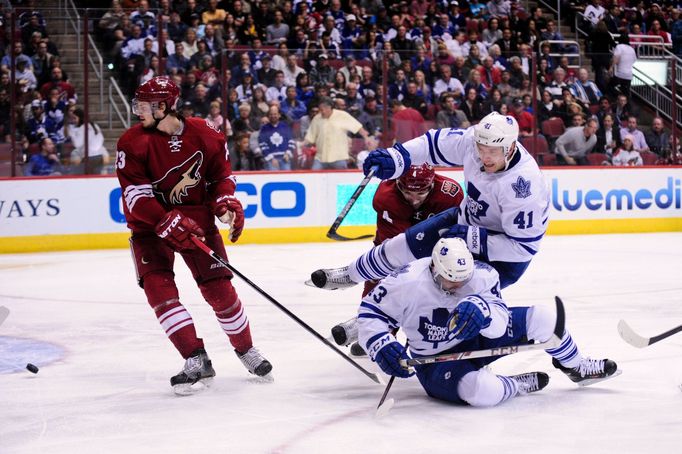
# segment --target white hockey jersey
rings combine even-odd
[[[540,242],[546,231],[549,217],[550,197],[549,188],[535,160],[520,143],[516,142],[517,150],[507,170],[490,174],[483,170],[474,139],[474,127],[464,129],[447,128],[430,130],[423,135],[402,144],[410,153],[412,164],[429,163],[436,166],[464,166],[466,196],[460,208],[463,214],[457,222],[488,229],[488,261],[515,262],[528,262],[538,250]]]
[[[500,295],[500,286],[498,274],[491,266],[483,262],[476,261],[473,276],[465,285],[452,294],[445,293],[434,281],[429,266],[432,258],[428,257],[412,262],[384,279],[367,295],[363,298],[358,314],[359,342],[365,349],[369,348],[368,341],[395,328],[401,327],[409,341],[409,347],[413,355],[432,355],[449,349],[460,343],[448,330],[447,324],[449,316],[463,297],[477,294],[489,304],[492,320],[489,326],[479,333],[485,337],[493,339],[500,337],[505,333],[510,317],[508,310]]]

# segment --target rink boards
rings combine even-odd
[[[80,249],[127,248],[129,235],[123,215],[120,187],[115,177],[59,177],[40,179],[31,178],[0,179],[0,253]],[[575,169],[554,168],[543,170],[552,193],[549,234],[583,234],[682,231],[682,167],[650,167],[627,169],[596,167]],[[238,173],[237,195],[244,205],[246,227],[239,243],[284,243],[329,241],[325,234],[363,177],[359,171],[335,172],[290,172],[282,173],[260,172]],[[373,233],[376,215],[370,204],[379,180],[375,180],[367,186],[338,231],[347,237]],[[462,170],[438,170],[442,174],[463,182]]]

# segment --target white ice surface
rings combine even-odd
[[[0,330],[0,338],[27,338],[57,344],[65,350],[65,356],[50,364],[41,364],[28,353],[0,351],[0,359],[41,366],[37,376],[25,370],[0,375],[0,453],[420,453],[424,452],[495,453],[682,453],[682,333],[640,351],[626,344],[617,335],[616,324],[623,317],[638,332],[650,337],[682,323],[682,234],[662,234],[547,237],[526,275],[503,295],[510,305],[553,304],[553,295],[563,296],[567,311],[567,325],[584,354],[615,359],[624,373],[612,380],[586,388],[577,387],[551,365],[550,358],[542,352],[513,355],[492,364],[497,374],[541,370],[552,376],[547,389],[486,410],[455,406],[428,398],[415,378],[396,381],[389,395],[396,405],[382,420],[373,418],[383,388],[365,377],[240,280],[234,279],[242,300],[246,304],[256,345],[274,363],[274,384],[255,383],[240,364],[181,261],[177,267],[181,299],[192,314],[218,374],[211,390],[189,397],[174,397],[168,381],[184,363],[166,338],[134,280],[133,267],[127,250],[13,255],[0,255],[0,303],[12,311]],[[344,265],[369,246],[368,241],[329,244],[240,246],[227,249],[235,267],[326,337],[331,326],[353,315],[362,288],[329,292],[303,286],[303,282],[316,268]]]

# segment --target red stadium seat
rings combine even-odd
[[[607,155],[604,153],[590,153],[586,155],[586,157],[589,163],[589,165],[595,166],[599,166],[603,165],[604,162],[607,161]]]
[[[659,158],[657,154],[650,151],[639,152],[643,161],[643,165],[656,165]]]
[[[545,154],[549,152],[549,147],[548,143],[546,139],[543,135],[538,135],[535,137],[524,137],[521,139],[521,143],[528,151],[531,155],[537,159],[537,155],[541,154]]]
[[[553,139],[557,138],[564,133],[565,129],[563,120],[557,117],[553,117],[549,119],[542,122],[541,127],[542,133],[548,138]]]
[[[538,158],[538,164],[541,166],[553,166],[557,165],[557,159],[555,154],[553,153],[545,153],[547,154],[538,155],[537,160]]]

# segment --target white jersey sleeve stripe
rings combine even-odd
[[[398,322],[393,318],[388,315],[379,309],[375,306],[366,302],[362,302],[360,306],[360,307],[386,318],[387,321],[395,326],[398,326]]]
[[[524,243],[530,243],[538,241],[543,238],[545,233],[543,231],[543,233],[535,237],[529,238],[517,237],[506,234],[507,237],[516,241]]]
[[[151,184],[145,184],[143,185],[131,185],[127,187],[124,192],[124,196],[126,204],[129,210],[132,211],[135,204],[141,197],[145,197],[154,198]]]
[[[435,151],[442,161],[449,166],[456,166],[456,164],[451,162],[446,159],[440,149],[439,144],[438,146],[439,137],[441,133],[442,129],[437,129],[433,139]]]

